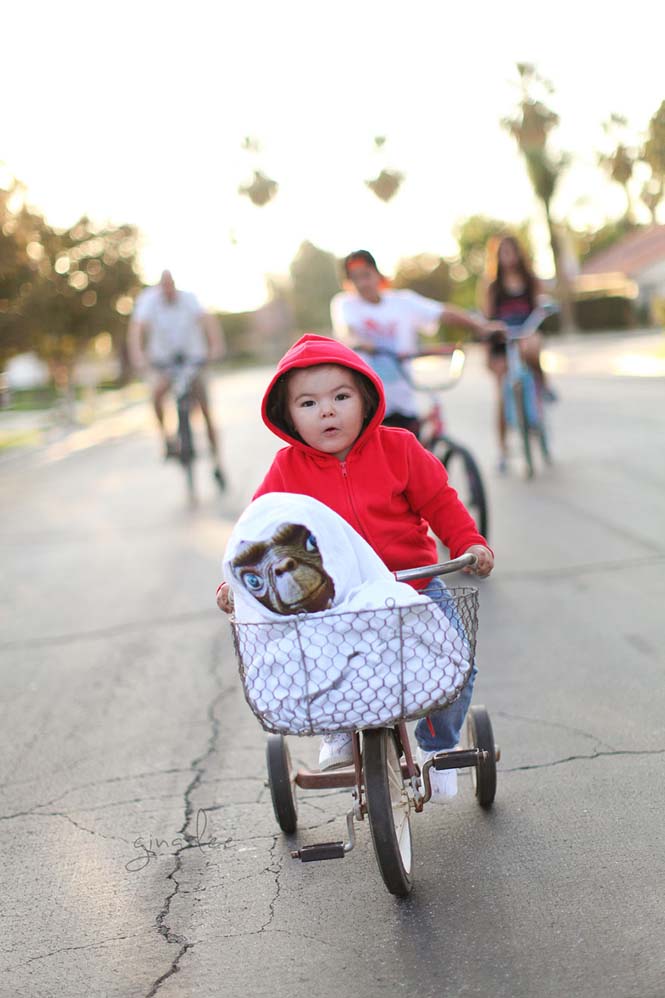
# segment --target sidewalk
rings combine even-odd
[[[544,337],[542,360],[543,367],[547,372],[555,375],[585,377],[665,377],[665,333],[659,330],[643,329],[642,330],[599,333],[554,334]],[[475,344],[467,348],[467,364],[474,368],[484,367],[486,362],[485,348]]]
[[[143,383],[133,383],[120,389],[98,392],[77,401],[69,413],[61,406],[40,410],[13,411],[0,410],[0,458],[19,449],[31,449],[49,445],[72,433],[86,429],[130,407],[147,401],[150,393]]]
[[[546,336],[543,353],[543,368],[550,373],[566,375],[593,377],[604,376],[629,377],[665,377],[665,334],[658,330],[637,330],[633,332],[576,334],[572,336]]]

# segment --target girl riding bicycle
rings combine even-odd
[[[489,319],[499,321],[509,326],[521,326],[537,306],[541,288],[528,257],[514,236],[506,235],[489,241],[487,249],[485,282],[481,290],[483,312]],[[507,425],[503,392],[503,383],[507,370],[505,339],[498,333],[489,338],[488,359],[488,368],[495,376],[497,388],[497,428],[500,453],[498,470],[504,472],[507,467]],[[519,343],[522,358],[534,375],[545,399],[553,402],[556,398],[555,394],[546,382],[540,359],[542,336],[536,332]]]
[[[408,430],[381,426],[386,407],[381,379],[355,352],[327,337],[305,335],[282,358],[262,400],[262,417],[267,426],[287,444],[277,455],[253,498],[272,492],[290,492],[312,496],[338,513],[365,539],[392,572],[438,561],[436,543],[428,531],[430,527],[455,557],[470,551],[478,557],[475,573],[484,578],[493,570],[494,554],[449,483],[443,466]],[[458,700],[417,723],[416,734],[421,765],[438,752],[456,747],[471,698],[475,669]],[[321,770],[352,763],[352,737],[346,733],[324,737],[319,760]],[[432,771],[433,796],[441,798],[456,793],[456,771]],[[438,578],[412,583],[427,594],[439,593],[444,585]],[[218,604],[226,613],[231,611],[227,582],[218,588]]]

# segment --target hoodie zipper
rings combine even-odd
[[[363,526],[354,502],[353,495],[350,484],[346,460],[340,462],[341,470],[349,501],[349,503],[358,525],[359,531],[365,540],[370,544],[369,539]]]

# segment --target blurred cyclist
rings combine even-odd
[[[205,311],[192,293],[178,290],[170,272],[166,269],[161,276],[159,284],[143,290],[137,298],[128,333],[128,344],[131,363],[139,372],[151,368],[151,387],[153,404],[164,444],[165,457],[178,456],[178,442],[167,435],[164,412],[164,399],[171,387],[171,376],[169,370],[176,356],[182,356],[187,363],[202,365],[221,358],[225,351],[223,333],[215,317]],[[220,461],[218,434],[212,417],[203,373],[200,369],[192,384],[193,397],[200,407],[206,426],[213,464],[213,474],[220,486],[224,488],[225,480]]]
[[[360,353],[383,380],[386,398],[386,417],[383,425],[403,427],[418,433],[418,410],[416,394],[396,364],[390,362],[385,353],[398,357],[416,354],[419,348],[418,333],[436,334],[441,322],[464,328],[483,338],[503,325],[475,318],[464,309],[427,298],[408,289],[389,289],[387,280],[380,272],[373,256],[366,250],[356,250],[344,259],[345,274],[353,286],[354,292],[341,292],[331,301],[331,319],[335,336]]]
[[[520,327],[539,303],[543,296],[541,285],[534,272],[530,259],[516,238],[511,235],[492,238],[487,244],[485,277],[479,288],[483,312],[488,318],[500,320],[509,326]],[[487,366],[495,377],[497,390],[497,430],[500,453],[498,468],[503,473],[507,468],[507,427],[504,406],[503,383],[507,370],[506,346],[504,338],[498,335],[490,338],[488,350]],[[541,365],[542,333],[536,332],[519,342],[520,353],[524,362],[528,365],[542,390],[544,399],[548,401],[555,401],[557,397],[546,378]]]

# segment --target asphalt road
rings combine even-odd
[[[3,557],[0,734],[2,876],[0,994],[4,998],[84,998],[300,996],[482,996],[486,998],[661,998],[665,995],[665,850],[663,846],[665,735],[665,380],[613,376],[611,362],[622,341],[602,347],[571,348],[575,361],[556,380],[562,399],[551,411],[556,465],[527,484],[516,461],[505,479],[494,475],[489,382],[477,359],[447,402],[451,428],[475,451],[487,476],[497,568],[482,585],[476,700],[489,706],[502,752],[496,806],[487,814],[475,804],[467,774],[455,800],[414,816],[416,888],[405,902],[388,895],[379,877],[367,826],[358,826],[358,845],[344,861],[302,865],[289,858],[295,843],[278,833],[264,783],[264,735],[242,698],[227,623],[213,605],[221,558],[228,532],[277,446],[258,424],[257,403],[267,371],[230,374],[215,385],[231,479],[230,492],[219,498],[201,461],[201,503],[188,509],[178,467],[161,465],[148,411],[138,405],[80,434],[0,464]],[[349,793],[301,794],[299,843],[342,837]],[[314,762],[316,744],[294,738],[291,749],[299,761]]]

